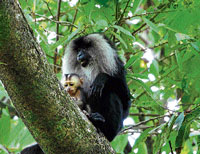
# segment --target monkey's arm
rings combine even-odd
[[[89,87],[91,88],[89,94],[89,96],[100,97],[101,97],[102,93],[102,91],[105,85],[108,81],[110,76],[108,74],[104,73],[100,73],[95,79],[91,86]]]
[[[120,78],[111,76],[105,73],[100,73],[95,79],[91,86],[89,87],[91,88],[89,94],[89,96],[99,97],[100,95],[100,98],[102,94],[102,90],[103,90],[105,86],[111,90],[116,92],[118,96],[122,99],[125,99],[127,102],[130,98],[130,95],[125,79],[124,80]]]
[[[116,93],[119,97],[123,105],[124,110],[127,110],[130,106],[131,102],[130,101],[130,93],[127,85],[125,79],[123,79],[119,78],[116,74],[117,77],[111,76],[105,73],[100,73],[95,79],[91,86],[90,86],[91,88],[89,94],[89,96],[95,98],[93,99],[97,99],[101,97],[102,96],[102,92],[104,88],[108,89],[108,90]]]

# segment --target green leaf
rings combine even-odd
[[[177,117],[173,116],[169,119],[171,120],[168,122],[164,125],[163,124],[162,132],[159,134],[158,135],[156,139],[156,141],[154,145],[155,146],[154,150],[154,153],[157,153],[163,146],[165,142],[169,139],[170,135],[171,131],[172,133],[173,126],[175,122],[176,118]]]
[[[134,15],[136,11],[143,1],[144,0],[134,0],[132,9],[131,10]]]
[[[182,112],[178,117],[175,122],[175,125],[177,125],[177,130],[179,131],[180,128],[184,119],[184,112]]]
[[[198,135],[197,138],[197,142],[198,150],[197,154],[200,154],[200,135]]]
[[[138,149],[139,144],[145,141],[148,136],[149,132],[153,129],[151,128],[146,129],[142,134],[141,132],[141,134],[136,140],[134,146],[133,144],[132,150],[136,149],[137,147]]]
[[[159,29],[154,23],[147,19],[147,18],[144,17],[142,18],[147,25],[158,34],[159,34]]]
[[[179,67],[181,71],[183,67],[182,63],[182,60],[181,53],[177,51],[175,51],[176,58],[178,66],[179,66]]]
[[[194,78],[192,79],[199,78],[200,76],[200,69],[196,66],[200,66],[200,56],[196,56],[192,55],[194,56],[188,60],[185,62],[184,61],[183,68],[184,73],[186,73],[188,77]]]
[[[139,53],[139,54],[132,56],[125,65],[125,67],[126,69],[135,64],[134,63],[134,62],[139,59],[143,56],[143,53]]]
[[[0,65],[8,65],[6,63],[0,62]]]
[[[176,138],[176,140],[175,144],[176,148],[178,148],[182,147],[183,144],[189,136],[190,129],[190,125],[188,124],[183,124],[180,128],[178,134]]]
[[[131,79],[139,83],[145,90],[152,98],[153,100],[154,98],[153,93],[151,89],[149,88],[151,87],[149,87],[142,81],[138,79],[134,78]]]
[[[192,42],[190,43],[195,50],[199,52],[197,53],[200,53],[200,49],[198,45],[197,46],[197,42]]]
[[[117,153],[123,153],[124,149],[126,146],[128,142],[128,134],[124,135],[119,135],[116,137],[115,138],[111,143],[111,145],[115,150]]]
[[[98,20],[96,23],[100,28],[104,28],[108,26],[108,24],[106,20]]]
[[[168,34],[168,38],[169,46],[172,47],[176,45],[177,43],[176,37],[175,36],[175,32],[174,32],[170,30],[169,30]]]
[[[1,118],[0,119],[0,144],[5,145],[7,145],[8,147],[9,143],[8,141],[9,141],[8,137],[10,132],[11,127],[10,122],[10,116],[8,114],[8,109],[7,112],[4,108],[3,111],[3,113]]]
[[[9,141],[10,145],[16,146],[17,148],[18,144],[20,144],[20,147],[18,148],[22,148],[27,145],[34,143],[35,141],[32,136],[28,130],[25,126],[21,119],[17,119],[19,120],[13,122],[12,125],[15,127],[13,127],[9,136]],[[17,122],[17,126],[16,124]]]
[[[149,79],[148,74],[142,74],[134,73],[132,76],[136,78],[147,79]]]
[[[178,132],[178,134],[176,140],[176,148],[178,148],[183,147],[181,146],[185,143],[186,139],[188,139],[190,131],[190,126],[193,121],[194,120],[200,116],[200,107],[197,107],[195,110],[185,116],[185,118]]]
[[[141,142],[138,146],[138,150],[137,154],[148,154],[147,146],[146,146],[145,142]]]
[[[25,126],[21,119],[14,120],[10,118],[10,117],[7,110],[3,109],[3,113],[1,118],[0,119],[0,144],[4,145],[7,148],[14,149],[19,152],[25,146],[34,143],[35,141],[28,130]]]
[[[124,46],[127,50],[127,45],[125,41],[121,38],[121,36],[114,32],[110,32],[124,45]]]
[[[51,45],[50,49],[52,50],[50,51],[53,51],[60,45],[64,43],[66,43],[70,41],[75,35],[78,35],[76,34],[80,32],[80,29],[78,29],[76,30],[69,35],[65,35],[65,36],[59,39],[60,40],[55,43],[56,44]]]
[[[133,38],[134,38],[132,34],[127,30],[120,26],[116,25],[113,26],[113,27],[127,35]]]
[[[150,74],[151,72],[154,76],[155,74],[155,77],[158,77],[159,75],[159,65],[157,61],[155,60],[153,60],[151,65],[150,68]]]

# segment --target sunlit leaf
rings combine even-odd
[[[133,14],[134,14],[140,5],[143,1],[144,0],[134,0],[133,6],[132,10],[131,10]]]
[[[0,119],[0,137],[1,135],[0,140],[0,144],[4,145],[8,145],[9,144],[8,139],[10,138],[8,138],[10,131],[11,127],[10,122],[10,115],[9,117],[8,113],[9,112],[4,110],[4,113]],[[5,113],[6,111],[7,113]]]
[[[144,22],[147,23],[148,26],[157,33],[159,34],[159,28],[156,26],[158,25],[156,25],[152,22],[146,18],[143,18]]]
[[[139,137],[140,138],[137,138],[133,147],[131,148],[134,149],[138,147],[140,143],[144,142],[148,136],[148,134],[152,129],[153,128],[149,128],[145,130]]]
[[[117,29],[127,35],[134,38],[132,34],[127,30],[120,26],[114,25],[113,27]]]
[[[62,38],[53,45],[51,46],[51,50],[54,51],[57,47],[65,42],[69,42],[80,30],[78,28],[77,30],[73,32],[69,35],[67,35]]]
[[[131,57],[128,61],[125,66],[126,70],[128,68],[132,65],[134,65],[134,62],[138,59],[140,59],[143,55],[143,53],[140,53],[136,55]]]
[[[123,44],[126,49],[127,49],[127,45],[125,41],[123,40],[121,36],[113,32],[111,32],[118,40],[119,38],[119,41]]]
[[[124,150],[124,149],[126,146],[128,142],[128,134],[124,135],[120,135],[115,138],[111,143],[112,146],[115,147],[116,152],[118,153],[122,153]],[[120,141],[120,145],[119,143]]]
[[[177,130],[179,130],[181,126],[184,119],[184,113],[182,112],[178,117],[175,122],[175,125],[177,125]]]

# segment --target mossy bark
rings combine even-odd
[[[95,129],[82,113],[80,111],[77,106],[72,103],[60,87],[58,80],[53,72],[53,68],[50,67],[42,50],[37,43],[29,26],[16,0],[0,0],[0,79],[3,83],[16,109],[33,136],[47,154],[61,154],[72,153],[77,154],[103,154],[114,153],[107,140],[97,134]]]

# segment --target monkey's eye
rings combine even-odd
[[[69,84],[65,84],[64,87],[67,87],[68,85]]]
[[[72,86],[75,84],[71,83],[68,85]]]

